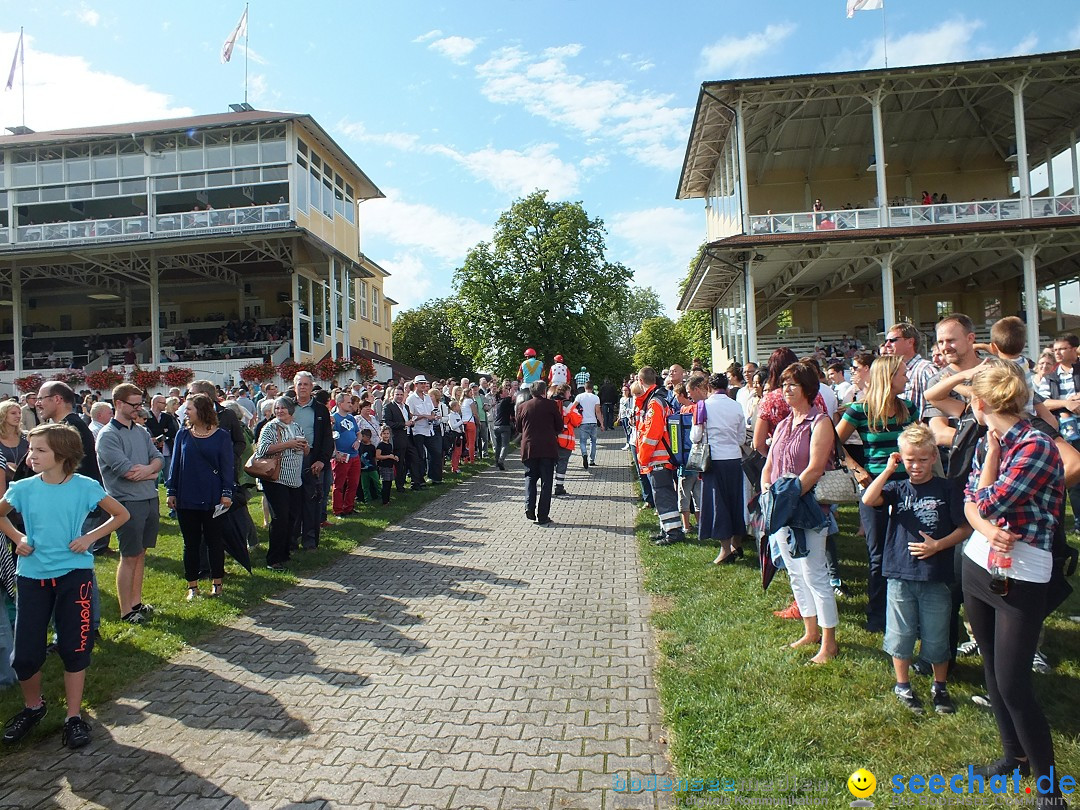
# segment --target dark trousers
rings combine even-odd
[[[549,517],[556,458],[534,458],[524,460],[526,487],[526,514],[542,521]]]
[[[437,435],[414,438],[422,439],[425,447],[427,459],[427,474],[430,479],[435,482],[441,482],[443,479],[443,466],[444,462],[443,443],[443,436],[441,434]]]
[[[612,429],[615,423],[616,410],[617,404],[615,403],[602,403],[601,405],[605,428],[608,430]]]
[[[986,570],[965,557],[963,570],[965,614],[971,626],[983,658],[985,679],[1005,755],[1012,758],[1028,757],[1034,777],[1049,775],[1054,765],[1054,754],[1049,725],[1034,693],[1031,665],[1044,620],[1048,585],[1011,579],[1008,585],[1008,593],[1002,597],[989,591],[990,576]]]
[[[225,552],[220,522],[213,518],[213,510],[177,509],[177,519],[183,538],[183,561],[185,576],[188,582],[198,582],[201,565],[200,548],[205,541],[209,561],[209,568],[212,579],[221,579],[224,575]]]
[[[302,473],[302,503],[300,519],[301,530],[299,536],[301,546],[310,550],[318,547],[321,530],[320,524],[326,519],[326,504],[321,482],[322,474],[316,475],[311,472],[310,468],[305,467]]]
[[[283,564],[289,560],[291,550],[299,536],[300,518],[303,500],[303,488],[293,488],[274,482],[264,482],[264,491],[270,512],[269,541],[267,555],[267,565]]]
[[[412,459],[415,455],[410,438],[407,432],[403,430],[393,430],[392,435],[392,441],[394,449],[394,454],[398,456],[398,461],[395,468],[395,482],[398,490],[401,491],[405,489],[406,476],[413,464]]]
[[[57,634],[57,648],[66,672],[80,672],[89,666],[95,636],[91,623],[91,603],[94,586],[92,569],[75,569],[61,576],[45,580],[17,577],[17,609],[14,633],[14,653],[12,665],[20,681],[25,681],[40,671],[45,661],[47,632],[50,618],[54,621]]]
[[[417,487],[425,484],[425,471],[428,463],[427,456],[428,447],[426,436],[414,434],[409,437],[411,454],[409,467],[412,486]]]
[[[887,594],[887,581],[882,574],[883,554],[888,518],[887,509],[870,507],[859,502],[859,512],[861,521],[865,534],[869,565],[867,584],[868,605],[867,610],[867,624],[878,632],[884,631]]]

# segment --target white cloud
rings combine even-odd
[[[169,96],[120,76],[96,70],[82,57],[61,55],[37,51],[34,47],[34,37],[25,38],[27,74],[26,120],[28,126],[39,131],[111,123],[188,116],[194,113],[189,107],[175,106]],[[0,94],[0,121],[8,125],[21,120],[21,94],[15,90]],[[0,31],[0,53],[13,54],[19,33]]]
[[[75,13],[78,20],[83,23],[92,27],[96,27],[100,21],[100,14],[96,11],[90,8],[84,2]]]
[[[593,80],[570,71],[567,62],[582,53],[583,45],[569,44],[530,54],[516,47],[499,48],[488,60],[476,67],[485,97],[494,103],[519,105],[532,114],[569,128],[591,139],[613,141],[632,157],[645,164],[665,169],[678,168],[682,153],[675,145],[683,143],[690,116],[690,109],[671,106],[672,95],[636,90],[624,83],[608,79]]]
[[[947,21],[925,31],[915,31],[887,41],[889,66],[931,64],[964,60],[990,55],[992,50],[985,46],[980,46],[974,42],[974,35],[985,24],[979,20],[967,20],[962,17]],[[873,43],[871,52],[863,67],[876,69],[884,64],[885,50],[882,42],[878,40]]]
[[[745,74],[755,60],[773,51],[797,29],[794,23],[769,24],[763,31],[751,33],[743,36],[727,36],[702,49],[701,54],[702,59],[701,72],[717,79]]]
[[[673,207],[658,207],[649,209],[625,212],[606,218],[609,235],[608,257],[621,262],[633,271],[637,285],[651,286],[656,290],[668,314],[674,317],[678,296],[678,286],[705,235],[704,216],[699,212]]]
[[[556,144],[545,143],[529,147],[523,150],[516,150],[487,148],[468,153],[461,153],[446,147],[434,147],[433,150],[450,158],[464,167],[475,177],[491,184],[497,190],[510,196],[524,196],[539,188],[547,189],[553,198],[564,198],[576,193],[579,186],[579,173],[576,167],[559,159],[555,154]]]
[[[466,57],[475,50],[481,40],[457,36],[450,36],[433,41],[428,45],[429,49],[444,56],[457,63],[464,64]]]
[[[369,132],[363,123],[344,120],[338,122],[336,129],[342,136],[364,143],[380,144],[407,151],[413,150],[421,145],[419,137],[411,133],[398,132],[376,133]]]
[[[421,35],[412,40],[413,43],[422,43],[442,36],[443,32],[438,29],[433,29],[424,34]]]
[[[430,205],[405,201],[397,189],[387,189],[387,199],[370,201],[361,208],[361,219],[365,238],[387,243],[391,249],[371,256],[392,275],[386,282],[385,293],[400,303],[397,312],[416,306],[434,295],[444,295],[449,293],[453,271],[463,263],[467,251],[481,241],[491,241],[492,228],[472,219],[445,213]]]

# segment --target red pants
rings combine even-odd
[[[464,459],[468,463],[475,460],[477,429],[476,421],[470,421],[463,424],[465,435]]]
[[[332,507],[334,515],[345,515],[354,509],[357,490],[361,473],[361,464],[359,456],[354,456],[342,463],[335,458],[332,461],[333,485],[333,496]]]

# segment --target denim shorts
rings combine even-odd
[[[915,641],[921,637],[920,657],[932,663],[944,663],[950,659],[949,638],[950,617],[952,606],[949,583],[902,580],[889,578],[887,584],[886,626],[883,650],[894,658],[911,660],[914,656]]]

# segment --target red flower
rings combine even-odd
[[[17,388],[24,393],[37,392],[46,379],[40,374],[31,374],[23,377],[19,378],[14,381]]]
[[[110,390],[123,381],[123,375],[119,372],[109,369],[97,370],[86,375],[86,383],[88,387],[95,391],[102,392]]]
[[[162,372],[158,370],[141,369],[138,365],[135,365],[129,376],[130,381],[137,386],[147,392],[160,384],[162,377]]]
[[[181,388],[194,379],[195,373],[193,369],[177,366],[171,366],[163,372],[161,378],[167,386]]]

